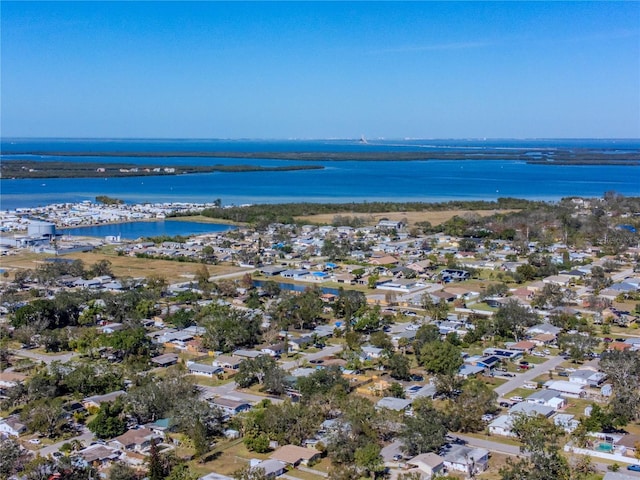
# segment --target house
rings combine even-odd
[[[505,359],[514,360],[522,356],[522,352],[503,348],[487,348],[483,350],[483,355],[488,356],[497,356],[501,358],[501,359]]]
[[[114,333],[114,332],[122,330],[125,326],[121,323],[113,322],[102,326],[100,329],[101,329],[102,333],[107,334]]]
[[[533,337],[530,338],[531,342],[535,343],[538,346],[546,346],[555,343],[557,336],[553,334],[546,334],[542,333],[544,334],[538,334]]]
[[[187,367],[189,374],[196,375],[205,376],[211,378],[215,376],[223,374],[224,370],[221,368],[216,366],[197,363],[188,361],[187,363]]]
[[[233,477],[231,477],[213,472],[211,472],[204,476],[199,478],[198,480],[233,480]]]
[[[600,386],[606,379],[607,377],[604,373],[591,370],[587,369],[580,369],[569,374],[569,382],[574,383],[585,386],[596,387]]]
[[[254,359],[258,357],[259,356],[263,355],[263,353],[258,351],[253,350],[249,350],[239,349],[240,350],[236,350],[232,353],[234,357],[238,357],[244,359]]]
[[[320,458],[321,452],[317,450],[288,444],[281,447],[274,451],[274,453],[270,455],[270,458],[276,460],[280,461],[288,465],[295,467],[301,464],[306,465]]]
[[[412,400],[403,399],[392,397],[384,397],[376,403],[376,408],[380,409],[384,408],[400,412],[401,411],[405,411],[409,409],[412,402]]]
[[[115,402],[116,398],[122,395],[126,395],[126,392],[122,390],[112,392],[102,395],[98,395],[85,398],[82,402],[84,407],[88,410],[91,408],[95,409],[100,408],[101,404],[105,402]]]
[[[567,407],[567,401],[561,396],[560,392],[552,390],[547,389],[537,391],[530,395],[526,398],[526,402],[534,404],[541,405],[553,408],[554,410],[558,410]]]
[[[0,432],[10,436],[18,437],[22,433],[26,432],[26,425],[20,422],[18,417],[15,414],[4,419],[0,420]]]
[[[489,451],[481,448],[476,448],[453,444],[442,455],[446,469],[462,472],[466,474],[477,474],[485,471],[488,467]]]
[[[308,270],[300,269],[294,269],[290,270],[286,270],[280,273],[281,276],[285,278],[299,279],[304,277],[310,273]]]
[[[488,430],[490,434],[513,437],[515,435],[512,431],[514,417],[510,415],[500,415],[491,422],[488,426]]]
[[[229,356],[221,355],[213,359],[212,365],[218,367],[222,368],[226,370],[238,370],[240,365],[242,361],[241,359]]]
[[[442,457],[434,453],[425,453],[415,456],[406,462],[408,466],[416,469],[425,476],[423,478],[429,479],[444,472],[445,465]]]
[[[380,266],[385,265],[395,265],[398,263],[398,259],[392,256],[387,255],[387,256],[378,257],[372,258],[368,261],[372,265],[376,265]]]
[[[151,443],[159,441],[162,437],[150,429],[143,426],[142,428],[132,429],[117,437],[112,440],[111,443],[115,448],[119,448],[125,450],[139,452],[143,452],[151,446]]]
[[[26,375],[11,371],[5,371],[0,373],[0,388],[11,388],[16,386],[28,378]]]
[[[443,282],[448,283],[447,282],[468,280],[470,277],[470,273],[464,270],[450,269],[445,269],[439,272]]]
[[[479,366],[470,365],[464,364],[459,368],[458,376],[466,379],[475,376],[484,372],[484,368]]]
[[[433,399],[436,395],[437,391],[436,385],[430,383],[422,386],[418,385],[411,386],[406,389],[406,393],[407,397],[411,399],[422,398],[429,398]]]
[[[362,355],[366,360],[375,359],[381,358],[384,352],[384,349],[368,345],[361,348],[362,351]]]
[[[166,367],[177,364],[179,358],[177,354],[170,353],[152,357],[151,362],[160,367]]]
[[[572,398],[581,398],[587,396],[583,386],[579,384],[567,381],[561,381],[557,380],[555,381],[549,381],[545,382],[544,387],[553,390],[560,392],[564,396]]]
[[[561,427],[568,433],[572,432],[579,426],[580,422],[577,420],[575,420],[575,416],[570,414],[558,414],[553,417],[554,424]]]
[[[531,352],[535,349],[536,345],[535,343],[531,341],[524,340],[513,344],[508,346],[510,349],[529,353]]]
[[[287,348],[285,342],[281,342],[276,344],[270,345],[263,345],[259,347],[261,352],[272,357],[279,356],[286,352]]]
[[[544,324],[540,324],[530,327],[527,331],[528,336],[534,336],[540,334],[551,334],[556,336],[562,332],[562,328],[546,323],[542,323]]]
[[[277,460],[270,459],[262,461],[256,462],[251,461],[251,470],[262,470],[267,478],[274,478],[281,475],[285,473],[286,469],[286,464]]]
[[[226,415],[230,416],[234,416],[244,411],[247,411],[251,409],[251,405],[247,402],[237,398],[229,397],[218,397],[211,401],[214,406],[219,407]]]
[[[532,416],[541,415],[548,418],[555,412],[555,408],[534,403],[522,402],[516,404],[509,409],[509,414],[513,415],[524,414],[522,415]]]
[[[91,445],[79,451],[78,454],[87,464],[94,465],[105,466],[118,459],[120,452],[114,449],[104,445],[97,444],[95,445]]]
[[[158,435],[162,437],[165,435],[165,432],[170,432],[174,431],[178,425],[173,418],[163,418],[157,420],[151,424],[145,425]]]

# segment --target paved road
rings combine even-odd
[[[202,397],[209,399],[222,396],[225,397],[237,398],[252,403],[257,403],[265,399],[271,400],[274,403],[281,403],[283,400],[277,397],[257,395],[243,391],[237,390],[238,385],[234,382],[230,382],[223,385],[214,387],[202,385],[197,385],[203,393]]]
[[[68,439],[64,440],[48,446],[44,447],[37,451],[38,454],[45,457],[55,452],[59,451],[59,449],[63,444],[73,442],[71,441],[77,440],[81,442],[85,447],[89,445],[94,439],[93,435],[86,427],[81,435]]]
[[[523,455],[520,451],[519,446],[516,446],[488,440],[483,439],[479,439],[474,437],[461,434],[456,434],[456,436],[468,442],[468,445],[476,447],[483,448],[490,451],[495,452],[501,453],[509,455],[519,456]]]
[[[285,370],[290,370],[295,368],[301,365],[306,361],[321,359],[321,358],[334,355],[338,353],[342,350],[343,346],[337,345],[339,346],[327,346],[318,352],[312,353],[302,354],[301,357],[295,360],[287,361],[281,363],[281,367]]]
[[[539,376],[555,368],[565,361],[561,356],[555,356],[543,363],[539,364],[520,374],[494,389],[497,394],[501,397],[506,394],[514,390],[523,386],[525,382],[530,381]],[[535,364],[531,363],[532,367]]]
[[[72,352],[61,354],[53,355],[45,354],[41,354],[34,351],[23,349],[18,350],[12,350],[11,353],[17,356],[28,358],[35,360],[40,361],[44,363],[49,364],[55,361],[58,361],[62,363],[66,363],[74,357],[79,355],[76,353]]]

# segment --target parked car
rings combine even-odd
[[[397,454],[393,456],[393,460],[396,461],[401,461],[403,460],[403,456],[401,454]]]
[[[524,400],[523,397],[519,396],[514,396],[510,397],[510,400],[514,402],[522,402]]]
[[[640,472],[640,465],[628,465],[627,468],[627,470],[636,472]]]

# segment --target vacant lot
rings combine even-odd
[[[168,282],[188,281],[202,268],[202,264],[173,261],[120,256],[115,253],[98,251],[94,252],[75,253],[66,255],[62,258],[77,259],[82,260],[87,268],[101,260],[111,261],[113,274],[117,277],[147,277],[151,275],[157,275],[166,278]],[[14,272],[21,269],[34,269],[52,255],[25,252],[17,255],[2,257],[0,264],[9,274],[9,280],[13,279]],[[211,276],[240,272],[247,269],[226,265],[206,265]]]
[[[418,222],[428,221],[433,225],[438,225],[450,219],[455,216],[488,216],[497,213],[509,213],[516,210],[449,210],[447,211],[418,211],[396,212],[383,212],[367,214],[357,213],[323,214],[300,217],[295,218],[299,221],[304,221],[312,223],[331,224],[333,220],[337,215],[342,216],[360,217],[366,219],[367,223],[374,224],[383,218],[391,220],[406,220],[409,226],[415,225]]]

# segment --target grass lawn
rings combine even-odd
[[[219,474],[230,475],[249,464],[249,460],[253,458],[264,460],[268,458],[270,454],[259,454],[255,452],[251,452],[246,448],[241,440],[234,440],[232,441],[223,441],[214,449],[211,455],[213,459],[203,464],[195,464],[202,468],[203,471],[221,473]]]
[[[111,262],[112,271],[116,277],[147,277],[151,275],[156,275],[166,278],[168,282],[184,281],[195,276],[202,264],[196,263],[140,258],[125,256],[118,256],[111,245],[97,251],[91,252],[80,252],[64,255],[64,258],[83,260],[86,269],[100,260],[107,260]],[[49,254],[39,254],[25,251],[15,255],[7,256],[2,258],[2,268],[8,271],[11,281],[16,271],[24,269],[34,269],[46,259],[53,256]],[[246,269],[230,265],[206,265],[212,276],[217,275],[246,271]]]

